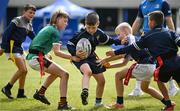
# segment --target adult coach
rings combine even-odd
[[[132,26],[133,35],[137,33],[139,30],[142,24],[143,26],[143,34],[144,34],[150,31],[150,29],[148,23],[148,14],[154,11],[162,11],[165,17],[165,21],[163,25],[164,27],[169,29],[175,31],[174,23],[173,22],[172,18],[172,14],[170,6],[166,0],[143,0],[141,4],[139,6],[138,13],[136,18]],[[170,80],[169,83],[169,95],[172,96],[176,95],[177,94],[179,90],[174,83],[173,80]],[[134,96],[141,95],[140,82],[141,81],[137,81],[136,84],[135,89],[128,95],[130,96]]]

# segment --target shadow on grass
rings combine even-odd
[[[12,102],[16,99],[14,99],[2,98],[0,99],[0,103]]]
[[[33,108],[33,106],[29,108],[20,109],[20,110],[18,108],[18,111],[37,111],[47,110],[47,107],[46,107],[42,105],[40,106],[34,106]]]
[[[135,97],[129,96],[124,98],[126,99],[124,100],[132,100],[133,99],[137,100],[150,99],[153,97],[149,96],[137,96]]]

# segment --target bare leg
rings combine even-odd
[[[89,84],[90,78],[92,74],[92,72],[89,65],[86,63],[82,65],[81,65],[80,69],[82,73],[83,72],[82,84],[82,88],[81,97],[82,103],[83,105],[87,105],[88,104],[87,97],[88,99],[88,94]]]
[[[27,68],[26,67],[25,60],[22,58],[15,58],[15,63],[18,69],[11,79],[9,83],[13,85],[18,79],[20,79],[19,82],[19,87],[20,89],[24,89],[25,78],[27,73]]]
[[[168,91],[164,83],[160,81],[157,81],[158,86],[161,92],[164,97],[165,100],[169,100],[170,99],[168,93]]]
[[[94,74],[93,76],[95,79],[97,83],[96,92],[96,98],[102,98],[103,92],[104,92],[105,80],[104,76],[101,72],[101,74]]]
[[[92,72],[88,64],[83,64],[80,68],[80,69],[83,73],[82,84],[82,89],[86,88],[89,89],[89,84],[90,78],[92,74]]]
[[[21,72],[23,72],[21,77],[19,79],[19,89],[24,89],[25,81],[27,73],[27,69],[25,60],[23,58],[24,63],[23,61],[21,65],[21,70],[24,70]],[[23,68],[22,69],[22,67],[23,67]]]
[[[61,97],[66,97],[67,93],[67,88],[69,75],[68,75],[67,71],[66,71],[61,67],[59,65],[52,63],[54,64],[51,64],[46,72],[47,72],[51,74],[46,80],[44,84],[46,87],[46,88],[49,87],[50,84],[59,76],[61,78],[60,85],[60,91]]]
[[[125,69],[124,69],[121,71],[116,73],[115,77],[115,81],[116,89],[117,96],[122,97],[123,97],[124,89],[123,80],[125,77],[128,70],[126,67]]]
[[[163,98],[163,97],[159,91],[158,91],[154,88],[149,86],[150,82],[148,81],[142,81],[141,84],[141,88],[144,92],[149,94],[153,97],[159,100],[162,100]]]

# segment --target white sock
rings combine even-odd
[[[176,86],[172,78],[170,81],[169,79],[169,88],[176,88]]]
[[[142,90],[141,89],[141,81],[136,80],[135,90],[136,89]]]

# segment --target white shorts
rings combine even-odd
[[[132,71],[132,74],[137,80],[142,81],[150,81],[152,76],[153,76],[154,72],[156,68],[156,65],[154,64],[137,64]]]
[[[38,56],[34,56],[31,60],[28,60],[29,66],[33,69],[39,71],[40,69],[40,65],[38,61]]]
[[[25,58],[23,54],[19,53],[12,53],[15,58],[23,58],[21,57]],[[10,57],[10,53],[5,53],[5,54],[8,60]]]
[[[38,60],[38,56],[34,56],[34,58],[33,56],[31,60],[28,60],[29,66],[33,69],[39,71],[40,69],[40,65]],[[46,58],[42,59],[44,60],[44,69],[47,70],[47,68],[51,65],[52,61]]]

